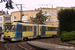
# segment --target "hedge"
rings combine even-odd
[[[75,31],[67,32],[66,31],[62,32],[62,34],[60,36],[60,37],[62,41],[66,41],[75,40]]]
[[[60,34],[59,35],[63,34],[62,33],[62,31],[68,31],[66,32],[74,31],[75,29],[75,9],[65,9],[58,12],[59,25]]]

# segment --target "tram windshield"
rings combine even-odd
[[[8,29],[10,32],[14,32],[15,30],[15,26],[13,25],[5,25],[4,27],[5,29],[5,33]]]

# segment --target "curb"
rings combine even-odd
[[[66,46],[71,46],[75,47],[75,45],[71,43],[68,42],[66,45],[65,43],[63,44],[55,42],[55,40],[54,38],[51,42],[55,44]]]
[[[27,41],[27,43],[31,45],[39,48],[47,49],[49,48],[38,46],[31,41]]]
[[[71,46],[64,46],[55,44],[51,44],[45,43],[34,41],[35,42],[31,41],[27,41],[27,43],[33,46],[40,48],[42,48],[50,50],[75,50],[75,47]]]

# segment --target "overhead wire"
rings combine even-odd
[[[47,6],[52,2],[54,1],[52,0],[47,4],[41,4],[41,6]]]
[[[52,0],[48,3],[48,5],[52,2],[54,1]]]
[[[12,1],[16,6],[18,10],[20,10],[17,6],[17,4],[16,3]]]

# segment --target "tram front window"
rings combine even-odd
[[[5,27],[5,33],[8,29],[10,32],[15,32],[15,26],[12,25],[8,26],[10,25],[6,26],[8,25],[3,26]]]

